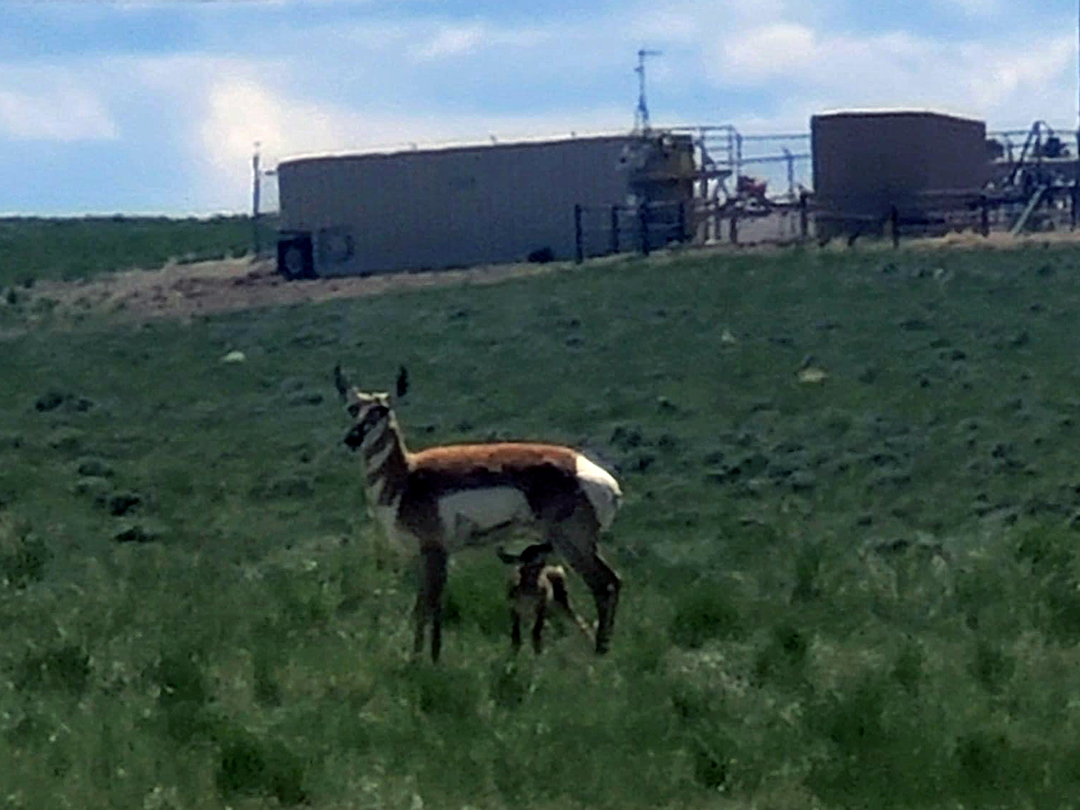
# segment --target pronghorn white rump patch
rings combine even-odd
[[[528,524],[533,518],[528,502],[521,490],[508,486],[461,490],[438,498],[438,511],[440,520],[447,538],[448,551],[467,545],[470,537],[512,524]]]
[[[576,456],[576,475],[593,508],[602,530],[607,530],[612,523],[623,496],[619,484],[610,473],[583,455],[579,453]]]

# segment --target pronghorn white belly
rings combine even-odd
[[[534,520],[524,493],[513,487],[494,487],[463,490],[441,496],[438,500],[439,519],[445,533],[448,550],[468,545],[470,541],[491,531],[516,525],[527,525]]]
[[[602,530],[607,530],[612,523],[623,496],[620,486],[613,476],[604,469],[578,452],[576,462],[576,474],[582,488],[589,500]]]

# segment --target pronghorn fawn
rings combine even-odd
[[[412,453],[406,447],[388,394],[365,392],[349,384],[338,365],[334,370],[335,384],[353,423],[343,442],[360,455],[368,507],[389,537],[419,550],[419,584],[415,612],[414,654],[423,651],[427,623],[431,623],[431,657],[437,662],[441,648],[442,594],[447,576],[448,554],[461,548],[493,544],[514,530],[527,530],[542,536],[583,578],[594,596],[598,618],[595,645],[596,653],[606,653],[612,633],[621,579],[597,552],[598,536],[611,525],[622,498],[620,486],[610,473],[572,448],[549,444],[509,442],[439,446]]]
[[[512,618],[511,633],[512,650],[517,653],[521,645],[521,629],[523,622],[532,620],[532,643],[534,652],[538,654],[542,651],[544,626],[548,614],[557,610],[574,623],[587,639],[593,641],[593,633],[587,624],[574,610],[570,603],[565,571],[561,566],[548,564],[548,556],[555,551],[549,542],[527,546],[519,555],[508,554],[500,547],[496,552],[502,562],[515,567],[508,592]]]

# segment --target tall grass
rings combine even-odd
[[[4,340],[6,385],[0,387],[0,801],[11,807],[79,806],[188,807],[845,807],[1068,806],[1079,788],[1080,572],[1075,516],[1080,505],[1075,456],[1080,299],[1076,250],[863,253],[793,252],[768,256],[634,260],[486,287],[446,289],[139,327],[87,320],[76,329],[41,326]],[[453,559],[444,666],[408,660],[413,578],[407,557],[384,541],[366,515],[327,371],[341,359],[362,386],[387,387],[403,362],[414,386],[399,415],[412,445],[504,437],[543,438],[581,446],[616,470],[628,495],[606,549],[626,582],[611,655],[598,660],[572,631],[554,635],[545,655],[510,657],[502,566],[485,550]],[[799,379],[807,366],[827,373],[819,383]],[[219,362],[233,348],[245,352],[245,364]]]
[[[5,257],[0,267],[0,288],[15,289],[43,279],[71,280],[87,278],[107,272],[130,269],[156,269],[170,261],[191,262],[247,255],[253,251],[253,230],[250,216],[219,216],[208,218],[135,217],[116,215],[109,217],[85,217],[58,219],[23,217],[0,218],[0,254]],[[260,219],[260,233],[264,250],[274,243],[274,217]]]

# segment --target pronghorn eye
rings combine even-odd
[[[360,411],[360,407],[359,403],[353,403],[347,406],[347,411],[354,419],[358,416]]]

